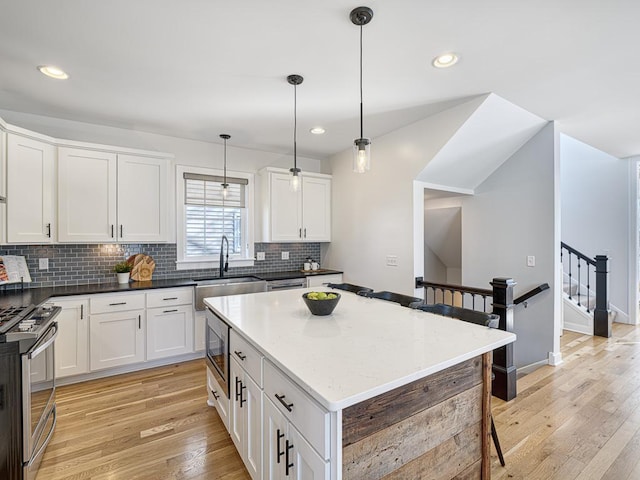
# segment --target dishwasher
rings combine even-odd
[[[299,277],[297,278],[283,279],[267,281],[267,291],[283,290],[299,288],[304,288],[307,286],[307,282],[306,277]]]

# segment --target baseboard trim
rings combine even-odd
[[[517,376],[524,375],[531,373],[536,370],[542,366],[550,364],[548,360],[541,360],[541,361],[533,363],[532,364],[517,368]]]
[[[552,366],[558,366],[562,364],[563,363],[562,354],[561,352],[549,352],[548,355],[548,364]]]

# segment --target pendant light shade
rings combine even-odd
[[[360,138],[354,139],[353,152],[353,170],[357,173],[364,173],[370,169],[370,147],[371,143],[370,139],[364,137],[363,130],[363,86],[362,88],[363,68],[362,27],[370,22],[373,16],[373,11],[367,7],[361,6],[352,10],[350,14],[350,18],[353,24],[360,27],[360,55],[359,59],[360,67]]]
[[[219,135],[224,141],[224,170],[223,183],[220,185],[223,187],[222,194],[224,199],[226,199],[228,195],[228,189],[229,185],[227,182],[227,167],[226,169],[227,163],[227,140],[231,138],[229,134],[221,134]]]
[[[304,80],[302,76],[295,74],[287,76],[288,83],[294,86],[294,118],[293,141],[293,148],[294,164],[290,171],[292,175],[290,182],[290,188],[294,191],[299,191],[300,187],[300,177],[299,175],[301,171],[297,166],[297,86],[301,84]]]

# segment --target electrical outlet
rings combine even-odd
[[[49,268],[49,259],[47,258],[40,258],[39,261],[39,270],[48,270]]]
[[[386,258],[386,262],[387,266],[398,266],[398,257],[395,255],[387,255]]]
[[[256,258],[258,261],[262,261],[265,260],[265,252],[257,252],[256,257]]]
[[[281,259],[284,260],[289,260],[289,254],[288,250],[287,252],[282,251],[284,252],[281,252]]]
[[[534,267],[535,265],[535,256],[527,256],[527,266],[530,267]]]

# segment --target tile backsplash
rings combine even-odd
[[[176,261],[177,257],[176,244],[58,244],[54,245],[10,245],[0,246],[0,254],[25,256],[33,282],[24,287],[45,287],[115,282],[115,275],[111,270],[113,265],[134,254],[143,253],[151,256],[156,264],[152,279],[184,279],[218,277],[218,269],[176,270]],[[300,269],[308,256],[319,262],[321,248],[319,243],[255,243],[255,252],[265,252],[265,261],[256,261],[254,267],[229,268],[228,276],[296,270]],[[39,258],[49,258],[49,270],[39,270]],[[289,260],[281,260],[281,252],[289,252]],[[7,289],[18,288],[13,285],[7,285]]]

